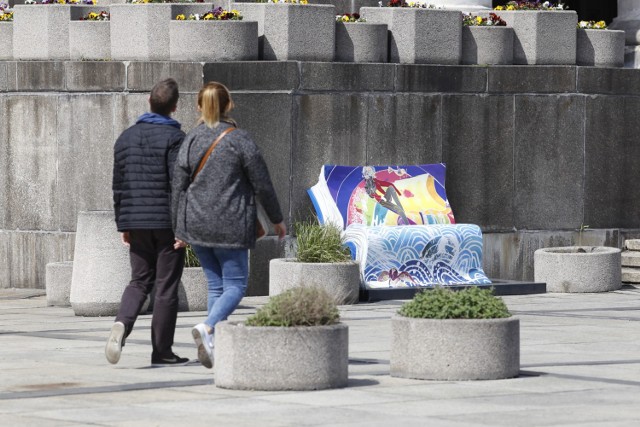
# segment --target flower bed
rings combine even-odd
[[[77,20],[73,19],[69,22],[69,38],[70,60],[103,60],[111,58],[110,29],[110,13],[104,10],[92,11],[78,18]]]
[[[386,24],[376,23],[367,23],[365,19],[358,14],[344,14],[336,16],[336,38],[335,61],[340,62],[370,62],[379,63],[388,61],[388,30]]]
[[[234,8],[239,9],[245,20],[258,21],[259,49],[259,58],[267,60],[333,61],[335,49],[335,5],[316,5],[289,3],[234,3]]]
[[[487,17],[465,15],[463,19],[462,46],[462,64],[503,65],[513,64],[513,29],[506,27],[506,22],[497,15],[492,13]]]
[[[462,46],[462,27],[460,23],[463,17],[459,11],[437,9],[426,7],[363,7],[360,12],[367,22],[387,24],[390,33],[389,42],[389,62],[456,65],[460,63]]]
[[[254,60],[258,60],[258,22],[244,21],[239,11],[235,10],[227,11],[219,7],[202,14],[192,14],[188,17],[180,13],[170,24],[170,59],[178,61],[199,61],[204,62]]]
[[[576,61],[578,65],[590,66],[613,67],[624,67],[625,31],[608,30],[605,21],[582,21],[578,23],[577,36],[577,52]]]
[[[512,1],[503,6],[499,6],[495,8],[500,11],[500,15],[514,31],[514,45],[513,60],[514,64],[548,65],[571,65],[576,63],[576,35],[577,15],[575,11],[564,10],[565,5],[536,1]]]

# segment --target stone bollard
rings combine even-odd
[[[77,316],[112,316],[117,313],[123,292],[130,280],[131,273],[128,250],[122,243],[115,224],[113,211],[83,211],[78,214],[74,255],[74,265],[71,284],[70,299],[71,306]]]
[[[67,261],[63,262],[59,262],[47,263],[46,268],[45,284],[46,290],[46,300],[48,306],[59,306],[66,307],[70,306],[70,293],[72,277],[73,261]]]

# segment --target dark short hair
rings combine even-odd
[[[179,98],[178,83],[172,78],[168,78],[155,84],[151,90],[150,97],[150,108],[152,112],[165,116],[169,116],[176,106]]]

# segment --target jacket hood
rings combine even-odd
[[[177,121],[169,117],[165,116],[155,113],[147,112],[142,115],[137,119],[136,123],[145,123],[156,124],[167,125],[175,127],[179,129],[181,128],[181,124]]]

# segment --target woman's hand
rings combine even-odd
[[[177,238],[175,238],[174,249],[177,250],[181,248],[185,248],[188,244],[185,242]]]
[[[284,222],[281,222],[277,224],[274,224],[274,227],[275,231],[279,238],[279,240],[283,240],[287,233],[286,224],[285,226]]]

